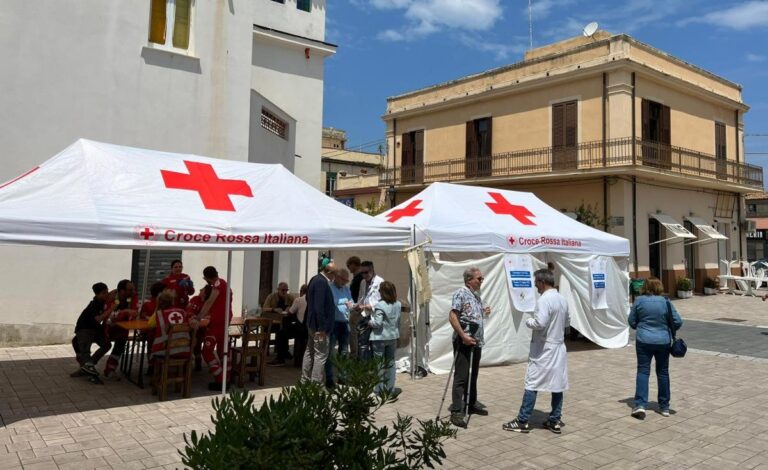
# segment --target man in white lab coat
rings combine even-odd
[[[538,391],[550,392],[552,409],[548,419],[542,425],[558,435],[561,431],[561,415],[564,391],[568,389],[567,362],[567,354],[564,342],[564,332],[570,321],[567,302],[554,287],[555,282],[553,273],[545,268],[534,273],[536,287],[540,295],[532,318],[526,319],[526,326],[533,329],[528,364],[526,373],[524,397],[517,417],[502,426],[504,430],[525,433],[530,432],[529,419],[533,411]]]

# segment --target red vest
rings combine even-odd
[[[167,333],[170,325],[187,323],[187,316],[184,310],[177,308],[169,308],[162,311],[157,311],[156,316],[155,336],[151,351],[153,356],[157,355],[161,357],[165,355],[166,344],[169,339]],[[172,349],[170,352],[172,357],[177,358],[184,358],[189,357],[189,347],[184,348]],[[171,339],[177,339],[185,337],[186,333],[179,333]]]

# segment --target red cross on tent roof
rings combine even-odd
[[[417,199],[412,201],[405,207],[398,209],[393,209],[390,213],[386,215],[388,222],[393,223],[400,219],[404,217],[412,217],[420,213],[424,209],[416,207],[423,201],[419,199]]]
[[[161,170],[162,177],[167,188],[197,191],[206,210],[236,211],[229,195],[237,195],[247,197],[253,197],[251,189],[247,182],[243,180],[237,180],[219,179],[211,164],[188,161],[184,162],[190,174],[181,173],[165,170]]]
[[[524,225],[535,225],[537,224],[528,218],[536,216],[524,206],[516,205],[509,203],[501,193],[495,192],[490,192],[488,193],[495,202],[486,202],[486,205],[495,213],[501,215],[510,215]]]

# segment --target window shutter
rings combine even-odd
[[[415,150],[413,160],[415,165],[419,166],[423,165],[424,161],[424,130],[420,131],[413,132],[414,138],[414,144]]]
[[[191,16],[191,0],[175,0],[175,15],[173,35],[173,46],[182,49],[188,49],[189,47],[190,26]]]
[[[411,137],[411,133],[403,133],[402,136],[401,166],[411,166],[414,164],[413,155],[413,145]]]
[[[468,121],[466,124],[466,148],[465,157],[468,159],[477,157],[477,142],[476,129],[474,121]]]
[[[149,41],[153,43],[161,44],[165,44],[166,38],[166,0],[151,0],[150,22]]]
[[[413,132],[414,138],[414,146],[415,150],[414,155],[414,163],[415,167],[414,176],[414,182],[419,183],[423,182],[424,172],[424,130],[420,131]]]
[[[565,103],[564,135],[564,145],[570,147],[577,146],[577,103],[574,101]]]
[[[642,140],[650,140],[650,103],[647,99],[642,99],[641,110],[642,108],[641,115],[642,127],[641,134]]]
[[[565,145],[565,130],[564,126],[565,116],[565,108],[564,104],[557,104],[552,106],[552,147],[561,147]]]
[[[487,156],[489,157],[493,155],[493,150],[492,146],[493,140],[492,136],[493,122],[492,117],[488,117],[487,120],[488,125],[487,128],[487,150],[488,154]]]
[[[671,116],[670,107],[662,105],[661,107],[660,142],[664,144],[671,145]]]
[[[717,142],[717,155],[719,158],[726,159],[727,157],[726,132],[726,126],[721,123],[717,123],[717,134],[716,138]]]

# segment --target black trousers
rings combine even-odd
[[[306,335],[306,328],[298,320],[296,316],[290,315],[283,319],[281,327],[276,334],[276,346],[277,358],[282,359],[287,359],[289,351],[289,339],[298,339]]]
[[[94,365],[109,351],[112,345],[105,337],[102,330],[78,330],[72,342],[77,358],[78,362],[82,365],[86,363],[91,363]],[[100,347],[92,356],[90,353],[92,344],[96,343]]]
[[[465,345],[460,339],[456,339],[453,343],[454,355],[458,350],[454,372],[452,392],[452,404],[449,411],[456,412],[463,412],[466,403],[465,398],[467,394],[467,388],[469,388],[469,394],[468,401],[471,407],[477,402],[477,381],[482,348],[474,346]],[[472,355],[472,376],[469,378],[469,373],[470,355]]]

